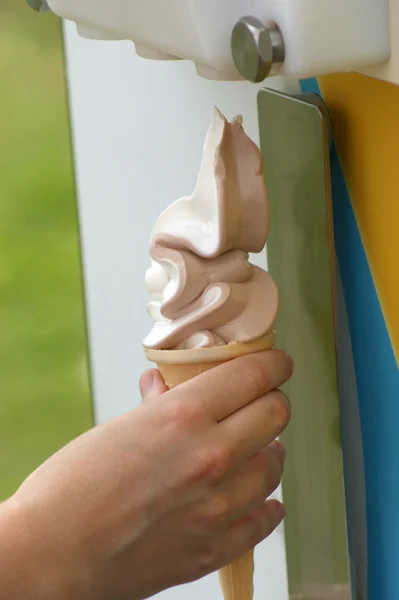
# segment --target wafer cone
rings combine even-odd
[[[168,388],[172,388],[210,369],[240,356],[270,349],[275,345],[275,333],[271,332],[260,338],[248,343],[231,343],[227,345],[208,348],[202,348],[187,350],[156,350],[145,348],[145,355],[150,361],[155,362]],[[252,600],[254,588],[253,582],[254,566],[254,550],[251,549],[241,557],[219,571],[219,580],[223,592],[224,600]]]

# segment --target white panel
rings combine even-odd
[[[191,60],[219,72],[219,77],[230,78],[236,76],[230,50],[230,37],[233,28],[238,19],[248,14],[265,21],[273,19],[281,29],[285,42],[287,56],[281,73],[298,76],[311,76],[334,71],[349,70],[385,62],[389,55],[389,37],[388,0],[167,0],[58,0],[48,0],[50,7],[59,14],[81,24],[89,37],[96,37],[96,29],[100,38],[112,37],[133,40],[141,45],[140,52],[148,52],[143,46]]]
[[[101,421],[139,405],[138,380],[142,371],[148,367],[142,352],[141,341],[151,325],[145,308],[148,298],[143,276],[149,263],[147,248],[152,225],[161,210],[179,196],[192,191],[199,165],[205,133],[215,104],[231,118],[237,113],[243,114],[247,132],[257,141],[256,87],[246,83],[225,83],[204,81],[196,76],[192,65],[183,62],[173,63],[148,62],[135,56],[130,44],[122,42],[113,43],[89,42],[78,37],[74,27],[69,24],[66,28],[66,42],[83,252],[84,270],[94,392],[97,421]],[[281,528],[261,546],[257,554],[256,599],[288,600],[283,528]],[[176,600],[212,598],[221,597],[215,575],[194,584],[166,592],[163,596]],[[258,264],[265,267],[265,254],[256,258]],[[297,89],[297,83],[285,82],[286,86]]]
[[[391,55],[389,61],[382,65],[368,68],[363,70],[362,72],[368,75],[394,83],[398,85],[399,83],[399,0],[389,0],[390,16],[391,51]]]

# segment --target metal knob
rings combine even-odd
[[[270,21],[265,24],[258,19],[247,15],[238,21],[233,30],[231,38],[231,46],[234,63],[239,73],[246,79],[252,82],[262,82],[277,67],[283,64],[285,56],[285,52],[284,41],[281,32],[276,24]]]
[[[39,12],[44,12],[50,10],[46,0],[26,0],[29,5],[35,10]]]

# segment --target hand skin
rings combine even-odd
[[[13,497],[0,506],[0,600],[141,600],[167,588],[197,579],[227,564],[268,536],[285,516],[284,508],[277,500],[264,500],[277,488],[282,475],[285,453],[283,446],[274,440],[287,426],[290,416],[289,402],[278,388],[292,375],[292,359],[282,352],[274,350],[235,359],[169,391],[157,370],[148,371],[141,379],[141,390],[144,402],[139,408],[92,429],[55,454],[27,479]]]

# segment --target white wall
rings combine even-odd
[[[141,372],[149,366],[143,356],[141,341],[151,325],[145,308],[148,298],[144,282],[144,274],[149,262],[147,247],[152,225],[160,211],[175,199],[192,191],[198,170],[204,137],[215,104],[230,118],[239,113],[243,115],[246,130],[254,140],[258,140],[256,101],[257,87],[250,84],[211,82],[197,78],[193,65],[183,62],[150,62],[137,58],[132,45],[126,42],[96,42],[79,39],[72,24],[66,24],[66,46],[82,241],[92,372],[97,420],[102,421],[139,404],[138,381]],[[284,600],[288,599],[283,529],[281,528],[257,550],[256,600]],[[221,595],[214,575],[186,588],[178,588],[162,594],[166,599],[181,600],[189,595],[192,600],[207,598],[213,600]],[[257,264],[265,266],[266,256],[256,257]]]

